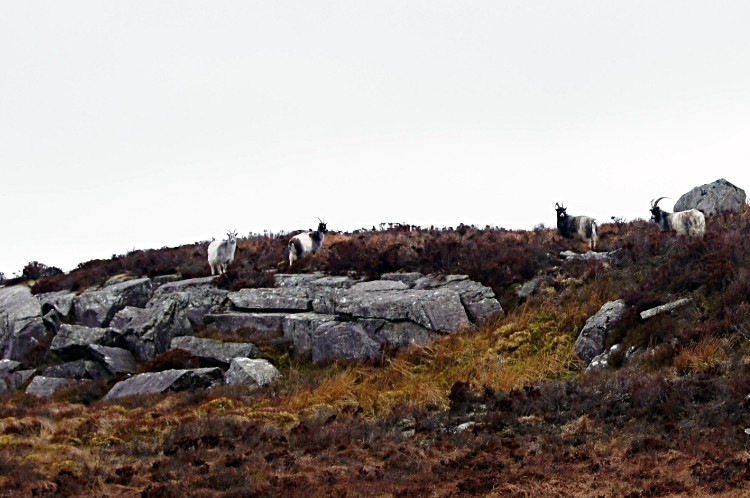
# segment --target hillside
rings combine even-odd
[[[412,347],[385,345],[376,359],[316,362],[295,353],[275,335],[244,328],[230,334],[209,325],[194,327],[196,336],[230,342],[254,342],[282,378],[263,387],[225,386],[105,400],[104,396],[124,375],[72,385],[45,399],[14,390],[0,397],[0,496],[217,496],[516,496],[561,497],[750,496],[750,455],[747,451],[750,423],[750,303],[750,212],[740,213],[725,212],[708,218],[705,238],[696,240],[663,231],[644,221],[602,224],[597,251],[610,253],[609,259],[563,259],[561,251],[585,252],[583,243],[563,239],[551,228],[521,231],[463,226],[452,229],[426,229],[398,224],[371,230],[328,234],[321,251],[289,268],[285,253],[289,235],[255,235],[239,239],[236,260],[214,286],[227,292],[274,286],[274,274],[323,274],[370,281],[393,271],[465,276],[492,289],[505,314]],[[40,264],[27,266],[26,277],[5,284],[28,285],[34,295],[72,290],[78,295],[96,286],[134,277],[195,279],[210,276],[204,242],[180,247],[140,251],[82,264],[74,272],[56,274]],[[587,370],[572,348],[585,322],[607,302],[623,299],[627,309],[622,321],[609,332],[606,348],[619,344],[605,369]],[[138,373],[198,366],[196,358],[170,351],[138,365]],[[42,343],[23,357],[23,368],[42,370],[64,361]],[[646,320],[639,313],[683,298],[690,304]],[[519,286],[533,280],[526,297]]]

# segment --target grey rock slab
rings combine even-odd
[[[522,299],[526,299],[527,298],[536,292],[539,288],[542,280],[539,278],[534,278],[517,287],[515,290],[517,296]]]
[[[110,327],[118,330],[122,330],[126,329],[129,323],[135,318],[145,311],[143,308],[139,308],[128,306],[117,312],[110,323]]]
[[[102,328],[63,324],[58,333],[53,340],[50,349],[58,355],[61,359],[69,361],[80,359],[86,359],[90,358],[88,346],[94,344],[108,346],[125,346],[125,341],[120,331],[112,328]]]
[[[154,298],[150,301],[147,307],[157,306],[168,296],[174,294],[181,294],[187,298],[186,316],[193,325],[203,323],[203,319],[206,314],[219,311],[227,300],[229,291],[215,287],[216,276],[183,280],[166,284],[157,289],[154,294]]]
[[[419,279],[414,282],[414,289],[420,290],[433,289],[445,286],[454,282],[457,282],[469,280],[468,275],[429,275]]]
[[[659,306],[648,310],[646,310],[640,313],[640,317],[645,320],[653,317],[657,315],[662,313],[669,312],[675,309],[686,305],[691,302],[688,298],[683,298],[664,305]]]
[[[617,251],[605,252],[601,252],[587,251],[586,253],[580,254],[568,250],[560,252],[560,257],[567,260],[590,260],[609,261],[613,259],[614,255]]]
[[[0,288],[0,358],[11,359],[23,361],[25,355],[32,347],[46,338],[48,331],[42,319],[42,307],[40,303],[31,293],[30,289],[24,285],[13,286]]]
[[[74,298],[73,304],[75,320],[79,324],[92,327],[107,327],[117,312],[129,305],[140,308],[145,307],[152,295],[152,284],[150,279],[146,278],[135,279],[122,281],[97,288],[88,289]]]
[[[49,377],[39,376],[35,376],[25,391],[28,394],[32,394],[40,397],[49,399],[53,396],[55,392],[61,389],[69,387],[75,384],[76,382],[69,379]]]
[[[346,276],[327,276],[309,282],[308,287],[314,290],[323,287],[330,288],[347,289],[358,283],[359,281]]]
[[[176,292],[184,292],[191,289],[206,287],[214,287],[214,284],[218,277],[219,276],[211,276],[209,277],[205,277],[190,279],[172,281],[172,282],[165,283],[158,288],[154,293],[154,298],[158,299],[164,295]]]
[[[116,399],[124,396],[153,394],[168,391],[181,391],[186,389],[211,387],[223,381],[223,375],[220,368],[203,368],[201,369],[186,369],[147,373],[136,375],[118,383],[109,391],[104,400]]]
[[[87,377],[88,375],[86,367],[86,360],[81,359],[78,360],[48,367],[43,370],[41,376],[48,377],[70,379],[81,379]]]
[[[318,327],[312,336],[312,359],[314,363],[330,359],[340,359],[344,360],[355,359],[376,358],[380,353],[379,344],[369,337],[361,325],[353,322],[329,322]]]
[[[402,291],[356,292],[348,291],[336,297],[334,307],[335,313],[346,315],[357,318],[380,318],[392,321],[409,320],[419,324],[431,330],[446,333],[454,332],[461,327],[469,324],[469,319],[460,298],[459,293],[451,289],[417,290],[411,289]]]
[[[60,291],[56,292],[37,294],[36,297],[42,306],[42,312],[45,314],[54,309],[61,317],[66,318],[70,316],[73,309],[73,303],[76,293],[71,291]]]
[[[394,346],[401,347],[417,344],[427,344],[436,338],[439,334],[411,321],[397,321],[393,322],[381,319],[359,319],[355,322],[363,327],[366,333],[375,341],[380,344],[389,343]]]
[[[259,358],[263,355],[256,346],[250,343],[237,343],[221,342],[209,339],[194,337],[182,336],[184,337],[177,337],[172,340],[170,349],[183,349],[189,351],[203,362],[210,364],[218,364],[224,366],[229,365],[233,359],[238,357],[255,358]]]
[[[409,289],[410,286],[400,281],[392,280],[394,281],[382,280],[375,280],[371,281],[358,283],[351,287],[351,291],[356,292],[368,292],[392,290],[402,290]]]
[[[135,359],[131,352],[122,348],[117,348],[98,345],[89,345],[91,356],[103,364],[112,375],[116,375],[136,372],[137,368],[137,364]]]
[[[411,288],[415,285],[418,280],[424,278],[423,274],[419,272],[407,272],[401,273],[397,272],[395,273],[387,273],[381,275],[381,280],[392,281],[399,281],[404,283]]]
[[[178,281],[182,279],[181,275],[177,274],[172,274],[168,275],[162,275],[151,278],[154,286],[154,290],[166,284]]]
[[[53,334],[57,334],[62,324],[60,316],[56,310],[52,309],[45,314],[42,318],[44,324],[47,329]]]
[[[680,197],[674,206],[674,211],[683,211],[693,209],[697,209],[701,211],[706,215],[711,216],[725,210],[739,212],[746,203],[746,194],[744,190],[723,179],[694,188]]]
[[[321,325],[325,323],[336,321],[337,317],[333,315],[308,312],[307,313],[291,314],[286,316],[283,323],[283,331],[284,337],[288,342],[292,343],[292,349],[295,354],[302,355],[310,354],[312,350],[312,336],[315,330]]]
[[[243,289],[237,292],[228,294],[229,299],[235,307],[241,309],[271,311],[308,311],[312,309],[312,300],[306,291],[302,289],[294,287],[284,287],[282,288],[267,288]]]
[[[236,358],[232,360],[230,367],[225,374],[224,379],[225,384],[230,385],[234,385],[241,384],[251,386],[262,386],[270,383],[280,378],[281,374],[271,363],[264,359]]]
[[[20,361],[24,361],[27,355],[35,346],[45,344],[52,335],[51,327],[41,318],[34,318],[27,320],[23,320],[11,323],[10,346],[6,352],[4,357]]]
[[[588,366],[595,357],[601,354],[604,350],[606,340],[609,333],[622,319],[627,311],[627,307],[622,299],[606,303],[595,315],[589,318],[580,333],[574,345],[574,351],[578,356]]]
[[[0,372],[0,394],[1,394],[17,390],[34,375],[38,372],[35,370],[19,370],[21,371],[9,372]]]
[[[278,287],[294,287],[305,286],[311,282],[319,279],[325,276],[322,272],[314,272],[316,273],[304,274],[276,274],[273,276],[275,285]]]
[[[266,313],[243,312],[239,313],[208,314],[203,317],[204,324],[225,330],[235,331],[244,327],[257,329],[260,332],[270,332],[277,331],[282,329],[284,320],[288,315],[288,313]]]
[[[151,301],[146,309],[131,320],[123,331],[128,348],[140,362],[150,360],[156,356],[167,351],[173,338],[180,336],[193,336],[194,332],[188,316],[188,310],[190,306],[190,295],[186,292],[173,292]]]
[[[21,363],[13,360],[6,359],[4,360],[0,360],[0,373],[8,373],[15,372],[21,365]]]
[[[446,283],[442,288],[452,289],[458,292],[461,300],[471,321],[477,323],[489,320],[504,315],[504,310],[496,298],[493,290],[489,287],[485,286],[478,282],[465,279],[460,280],[456,280]]]

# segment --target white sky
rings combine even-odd
[[[137,249],[177,245],[222,236],[229,229],[252,232],[313,228],[316,216],[324,217],[332,230],[349,230],[390,222],[443,226],[461,223],[519,228],[555,224],[554,202],[563,201],[571,214],[588,214],[605,223],[612,215],[648,218],[649,200],[662,195],[676,199],[690,188],[722,178],[750,190],[750,2],[640,1],[370,1],[129,2],[4,2],[0,7],[0,270],[10,277],[32,259],[69,270],[81,262]]]

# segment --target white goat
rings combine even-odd
[[[299,258],[310,253],[314,254],[320,249],[327,231],[326,224],[319,219],[318,230],[301,233],[291,238],[288,245],[289,249],[289,258],[290,266]]]
[[[673,230],[682,235],[689,235],[692,237],[702,238],[705,234],[706,227],[704,214],[698,210],[694,209],[672,213],[664,212],[658,205],[659,201],[667,197],[660,197],[654,202],[652,199],[651,206],[652,220],[659,226],[661,230]]]
[[[211,268],[212,275],[214,275],[217,270],[220,275],[226,273],[227,267],[233,260],[236,248],[236,241],[237,231],[233,232],[227,232],[228,236],[228,239],[219,241],[217,240],[212,241],[208,247],[208,262]]]

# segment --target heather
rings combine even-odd
[[[233,289],[271,284],[273,272],[324,272],[374,278],[386,272],[462,273],[492,288],[505,308],[506,315],[411,348],[384,348],[379,361],[313,364],[288,352],[279,341],[251,329],[229,332],[207,326],[195,329],[198,336],[229,341],[252,340],[283,375],[282,381],[257,389],[232,386],[104,401],[100,399],[115,380],[61,390],[49,402],[19,392],[3,395],[0,405],[0,496],[394,496],[516,496],[565,497],[749,496],[750,462],[745,429],[750,427],[749,300],[750,250],[744,240],[750,231],[748,212],[710,217],[705,238],[699,241],[662,231],[642,220],[601,225],[599,249],[613,252],[608,261],[571,261],[559,257],[560,250],[585,251],[584,244],[561,239],[554,230],[511,231],[489,227],[421,228],[396,224],[382,229],[329,234],[320,252],[288,267],[285,235],[256,235],[238,239],[238,255],[220,285]],[[36,292],[84,288],[118,274],[204,276],[209,274],[204,243],[135,253],[83,264],[73,272],[42,277],[31,283]],[[609,336],[608,345],[621,344],[608,369],[588,372],[573,352],[573,343],[588,317],[613,299],[624,299],[630,312]],[[185,351],[173,350],[142,366],[144,372],[195,366],[198,361]],[[690,305],[643,321],[640,311],[686,297]],[[517,297],[515,288],[534,277],[540,281],[539,289],[527,298]]]

